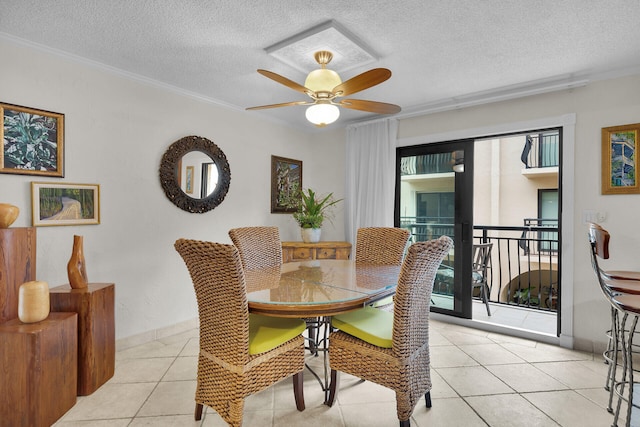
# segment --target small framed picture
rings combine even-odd
[[[293,213],[296,209],[290,206],[291,198],[296,196],[302,189],[302,161],[275,156],[271,155],[271,213]]]
[[[193,194],[194,190],[193,191],[194,171],[194,166],[187,166],[186,169],[186,181],[185,192],[188,194]]]
[[[638,180],[638,162],[637,158],[638,148],[638,139],[640,127],[640,123],[612,127],[602,128],[602,194],[636,194],[640,193],[640,184]]]
[[[0,155],[0,173],[35,175],[58,177],[64,177],[64,114],[57,113],[8,104],[0,103],[0,134],[3,145]]]
[[[64,183],[58,184],[46,182],[31,182],[32,196],[32,216],[33,226],[87,225],[100,223],[99,184],[74,184]]]

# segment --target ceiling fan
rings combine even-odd
[[[334,122],[339,116],[339,107],[381,114],[393,114],[402,111],[399,106],[387,103],[355,99],[336,99],[362,91],[385,81],[391,77],[391,71],[384,68],[377,68],[369,70],[343,82],[336,72],[325,67],[334,57],[330,51],[319,51],[314,54],[315,59],[322,68],[310,72],[306,78],[304,86],[276,73],[261,69],[256,70],[261,74],[292,89],[307,95],[312,99],[308,101],[294,101],[246,108],[252,110],[301,105],[307,105],[306,118],[318,127],[322,127]]]

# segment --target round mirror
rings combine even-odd
[[[159,171],[161,184],[169,200],[181,209],[194,213],[203,213],[213,209],[223,201],[228,191],[230,182],[230,169],[225,155],[216,144],[205,138],[194,136],[189,136],[180,139],[172,144],[163,155]]]
[[[191,151],[183,156],[180,161],[176,172],[178,182],[182,191],[192,198],[199,199],[203,199],[211,195],[217,186],[219,176],[217,166],[211,157],[201,151]]]

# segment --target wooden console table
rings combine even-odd
[[[78,358],[77,395],[82,396],[90,395],[114,375],[115,363],[115,321],[114,317],[115,287],[114,283],[89,283],[87,289],[72,289],[69,284],[50,289],[51,312],[74,312],[78,314]]]
[[[77,370],[77,313],[50,313],[47,319],[40,322],[25,324],[16,318],[0,324],[0,360],[3,368],[0,377],[0,426],[49,427],[76,404]]]
[[[348,242],[325,241],[315,243],[293,242],[282,242],[283,260],[284,263],[289,262],[310,260],[323,259],[328,259],[349,260],[352,245]]]

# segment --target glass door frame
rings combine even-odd
[[[431,311],[448,315],[470,319],[472,318],[471,263],[473,236],[473,169],[474,139],[459,140],[402,147],[396,148],[396,180],[394,214],[394,226],[400,227],[401,166],[403,157],[437,154],[462,151],[464,155],[464,172],[455,172],[454,187],[455,212],[454,217],[454,272],[453,309],[447,309],[431,305]]]

